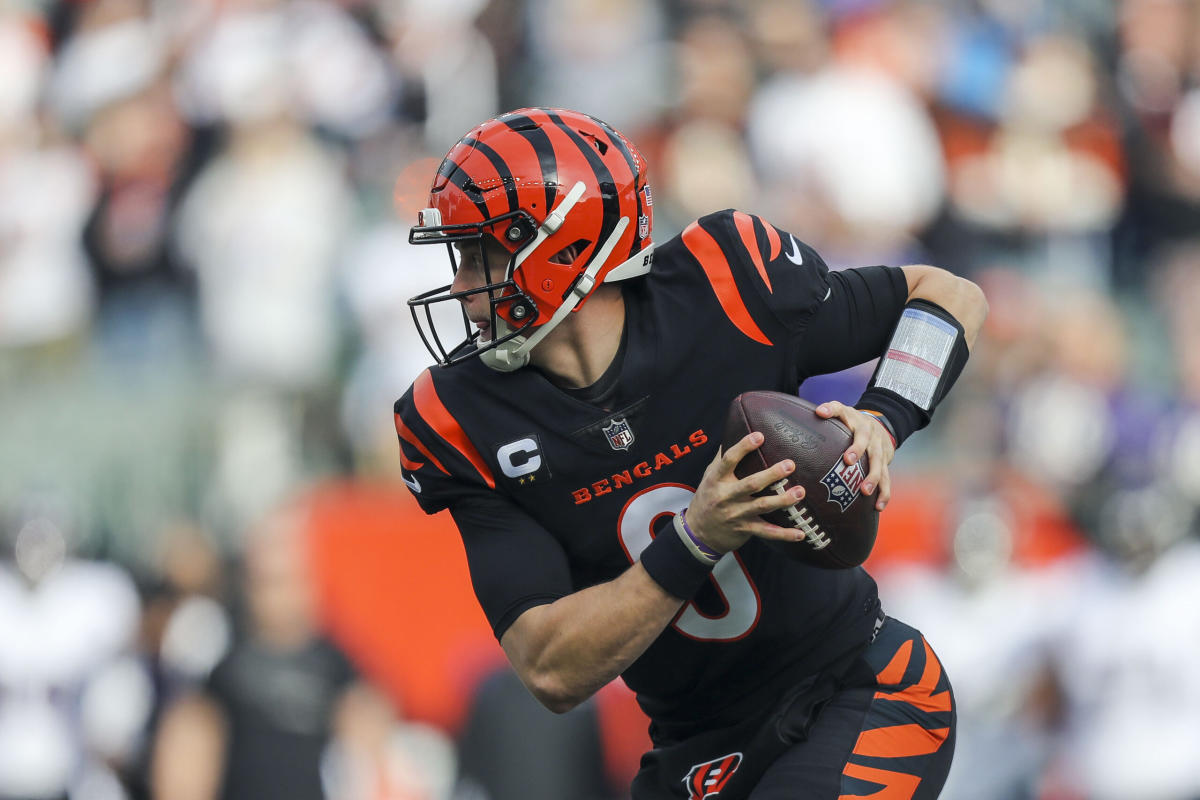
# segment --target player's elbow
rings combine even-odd
[[[989,312],[989,305],[983,290],[975,283],[967,279],[958,277],[961,301],[962,315],[959,320],[967,334],[968,345],[973,346],[977,334],[981,330]]]
[[[567,713],[582,703],[590,695],[572,687],[557,674],[550,672],[539,672],[532,674],[522,675],[523,681],[534,698],[546,708],[556,714]]]
[[[924,299],[939,305],[952,315],[963,327],[968,346],[973,346],[975,338],[981,329],[988,313],[988,303],[983,290],[974,282],[943,269],[926,265],[911,265],[903,268],[909,283],[909,299]]]

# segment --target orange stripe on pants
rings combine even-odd
[[[883,788],[869,795],[840,795],[838,800],[910,800],[920,784],[921,778],[909,774],[874,768],[848,763],[843,771],[844,775],[880,784]]]
[[[949,728],[927,729],[917,724],[905,724],[878,728],[862,732],[858,739],[853,752],[858,755],[876,757],[896,758],[929,754],[937,751],[949,734]]]

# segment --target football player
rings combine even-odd
[[[463,538],[475,593],[512,665],[533,695],[554,712],[568,710],[620,675],[650,718],[653,744],[631,789],[634,798],[836,798],[840,795],[936,798],[952,758],[955,715],[950,683],[919,631],[883,614],[874,581],[863,569],[821,570],[781,557],[762,540],[799,540],[803,533],[764,522],[759,515],[798,503],[803,491],[756,497],[795,468],[787,461],[740,480],[733,467],[764,440],[756,431],[722,453],[722,424],[731,398],[749,389],[794,392],[805,378],[879,358],[879,366],[856,408],[827,401],[818,413],[840,419],[854,434],[845,462],[870,457],[861,500],[883,508],[891,494],[887,466],[903,439],[923,426],[959,374],[987,311],[976,285],[930,266],[872,267],[833,272],[797,237],[752,214],[728,210],[704,216],[668,242],[652,243],[653,199],[642,154],[615,129],[583,113],[543,108],[513,111],[479,125],[454,146],[441,164],[410,241],[446,247],[454,281],[409,301],[417,327],[438,364],[422,373],[394,408],[405,481],[428,514],[448,508]],[[447,307],[461,312],[462,341],[451,340],[438,323]]]

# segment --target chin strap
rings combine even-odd
[[[495,347],[480,353],[479,358],[489,367],[500,372],[511,372],[528,364],[532,348],[569,315],[596,285],[596,276],[605,263],[631,221],[628,217],[622,217],[604,244],[594,255],[585,271],[576,282],[563,302],[548,320],[527,336],[518,335]],[[513,271],[543,242],[559,228],[568,211],[578,200],[585,188],[583,182],[577,182],[568,195],[543,224],[532,244],[521,252],[514,261]],[[609,283],[643,275],[649,272],[653,261],[653,243],[616,267],[606,277],[604,282]],[[497,317],[494,335],[498,339],[509,334],[512,330],[502,318]]]

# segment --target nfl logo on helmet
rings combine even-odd
[[[610,445],[615,450],[628,450],[634,442],[634,433],[624,417],[613,419],[610,424],[602,428],[603,433],[605,434]]]

